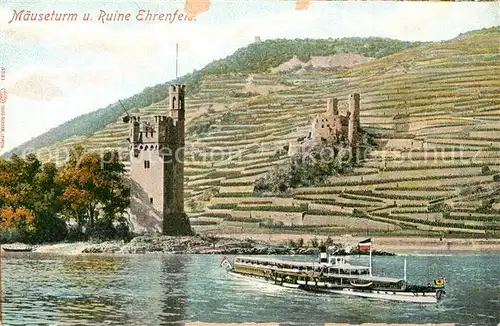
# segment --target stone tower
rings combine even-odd
[[[348,122],[348,138],[349,144],[353,147],[355,147],[358,141],[358,129],[359,125],[360,105],[360,96],[357,92],[349,95]]]
[[[184,211],[184,161],[185,129],[184,85],[169,85],[169,106],[168,115],[155,115],[153,123],[145,122],[141,124],[140,117],[130,117],[130,170],[131,182],[136,185],[137,191],[147,198],[147,203],[132,201],[131,206],[131,212],[135,217],[150,209],[158,214],[162,219],[162,226],[163,234],[172,235],[187,235],[192,233],[188,218]]]
[[[327,101],[327,110],[326,114],[327,116],[331,116],[338,115],[338,99],[336,98],[328,98]]]

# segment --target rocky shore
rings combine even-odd
[[[319,253],[319,249],[311,247],[299,247],[287,245],[278,245],[249,239],[239,240],[224,238],[205,237],[197,236],[177,237],[153,235],[146,235],[133,238],[130,242],[118,241],[109,241],[98,243],[65,243],[50,245],[33,246],[33,252],[65,254],[137,254],[152,253],[175,254],[227,254],[260,255],[315,255]],[[331,254],[340,255],[349,255],[368,254],[368,251],[360,251],[356,248],[352,249],[339,244],[334,244],[328,247]],[[395,255],[391,253],[379,251],[374,251],[373,255]]]

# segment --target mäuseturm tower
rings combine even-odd
[[[163,234],[172,235],[187,235],[192,233],[188,217],[184,211],[184,161],[185,127],[184,85],[169,85],[169,100],[168,115],[155,115],[153,121],[147,122],[142,121],[139,116],[131,116],[129,121],[130,127],[130,171],[131,181],[143,199],[142,201],[132,201],[130,209],[132,215],[137,216],[148,214],[147,212],[157,212],[163,220],[162,228]]]

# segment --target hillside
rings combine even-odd
[[[122,101],[127,108],[133,109],[147,106],[166,98],[168,94],[166,85],[175,82],[186,84],[188,92],[192,94],[198,92],[201,75],[253,72],[257,73],[266,71],[290,59],[295,55],[308,61],[311,56],[320,56],[338,53],[350,52],[359,53],[368,57],[382,57],[410,47],[421,45],[421,42],[406,42],[395,40],[371,37],[373,38],[353,38],[320,40],[306,39],[287,40],[283,39],[277,40],[268,40],[264,42],[251,44],[220,60],[216,60],[202,69],[168,82],[145,88],[142,92],[134,95]],[[17,154],[48,146],[71,137],[85,137],[103,129],[106,125],[119,118],[124,113],[121,105],[117,102],[93,112],[77,117],[34,138],[29,141],[18,146],[5,155]]]
[[[499,53],[500,27],[464,34],[450,41],[427,44],[402,51],[346,69],[330,73],[309,71],[301,74],[239,73],[202,76],[198,92],[186,99],[188,125],[186,175],[186,205],[198,230],[203,232],[232,233],[308,232],[326,234],[358,233],[411,235],[452,233],[457,235],[498,236],[500,228],[499,192],[500,154],[500,57]],[[306,133],[311,115],[324,111],[327,97],[334,96],[343,101],[353,92],[361,93],[361,126],[375,138],[378,147],[350,173],[332,178],[326,184],[294,189],[293,193],[280,196],[257,197],[253,193],[254,182],[276,164],[287,159],[280,151],[290,141]],[[89,150],[117,149],[126,153],[127,126],[118,120],[87,138],[69,138],[39,152],[41,159],[64,159],[64,149],[76,143],[81,143]],[[150,117],[165,110],[166,103],[161,101],[135,111]]]
[[[260,43],[254,43],[237,51],[232,55],[222,59],[214,61],[205,67],[202,71],[211,74],[252,73],[268,72],[272,68],[276,67],[296,56],[300,60],[305,62],[311,59],[311,56],[324,56],[336,53],[357,53],[366,57],[380,58],[403,50],[409,48],[421,45],[424,42],[407,42],[382,38],[371,37],[369,38],[318,39],[298,39],[292,40],[284,39],[270,40]]]

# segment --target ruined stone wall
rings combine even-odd
[[[357,92],[353,94],[349,95],[349,115],[348,136],[348,140],[352,147],[358,142],[358,129],[359,125],[360,105],[360,96]]]
[[[326,112],[323,114],[317,114],[312,121],[309,136],[300,138],[293,142],[290,142],[288,152],[290,156],[303,153],[311,148],[326,143],[324,142],[341,144],[346,140],[351,146],[355,147],[359,140],[358,134],[360,110],[360,95],[356,93],[349,96],[347,111],[340,112],[337,98],[331,98],[327,99]]]
[[[348,118],[344,116],[338,115],[330,116],[328,114],[324,115],[317,115],[313,120],[311,127],[311,138],[314,144],[320,144],[324,141],[339,141],[347,138],[348,130]]]
[[[326,115],[329,116],[339,115],[338,106],[338,99],[336,98],[330,98],[328,99],[327,100],[327,106]]]

